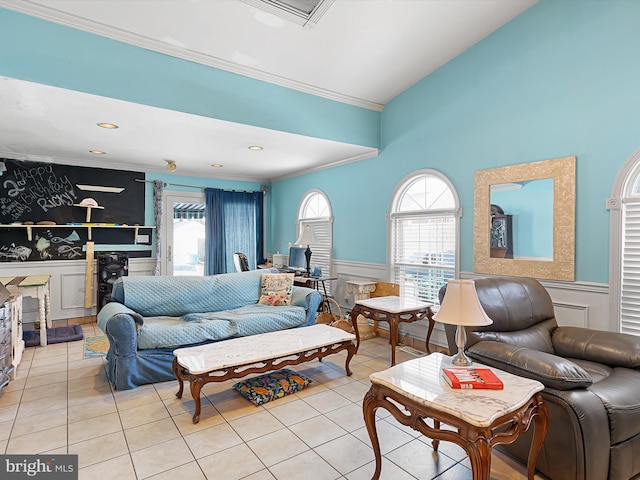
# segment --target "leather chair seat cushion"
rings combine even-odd
[[[613,371],[613,368],[603,364],[591,361],[573,358],[565,358],[574,363],[586,371],[591,378],[593,383],[599,382],[605,379],[611,375]]]
[[[640,434],[640,371],[624,368],[613,368],[610,375],[591,386],[589,390],[600,398],[607,412],[612,445],[628,440]]]

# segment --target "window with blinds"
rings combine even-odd
[[[457,195],[438,172],[416,175],[404,183],[397,191],[391,216],[391,258],[393,282],[399,284],[401,296],[408,298],[416,298],[438,304],[438,291],[445,283],[456,276],[456,262],[458,222]]]
[[[316,239],[316,243],[308,245],[312,251],[311,264],[311,268],[316,267],[321,267],[323,276],[330,276],[331,272],[332,246],[332,222],[331,209],[327,198],[321,191],[312,191],[304,197],[299,210],[298,224],[299,224],[298,232],[302,231],[306,225],[309,225],[313,230]],[[329,295],[330,286],[327,281],[326,288]]]
[[[629,334],[640,335],[640,198],[623,199],[622,275],[620,319],[620,332]],[[636,185],[633,191],[637,191]]]

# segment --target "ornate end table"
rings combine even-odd
[[[359,347],[360,343],[360,335],[358,330],[357,321],[358,315],[362,315],[375,321],[385,321],[389,323],[390,337],[390,341],[392,350],[391,359],[391,365],[395,365],[395,349],[398,339],[398,324],[403,322],[408,323],[428,318],[429,324],[428,332],[425,340],[427,353],[430,353],[429,342],[435,323],[431,309],[431,303],[414,300],[396,296],[381,297],[357,300],[351,312],[351,318],[354,328],[356,336],[356,351]]]
[[[539,392],[544,388],[542,383],[514,375],[492,368],[504,384],[504,390],[485,390],[451,389],[442,377],[441,368],[451,365],[450,358],[439,353],[435,353],[428,356],[407,361],[383,371],[371,374],[370,378],[372,385],[363,402],[364,419],[375,454],[376,468],[372,480],[377,480],[381,472],[381,455],[375,422],[375,413],[378,407],[384,407],[401,423],[433,439],[433,446],[436,451],[441,440],[454,442],[465,450],[469,457],[474,480],[490,480],[491,450],[494,445],[511,443],[533,423],[535,427],[528,459],[528,480],[534,480],[535,466],[548,428],[549,416],[547,408]],[[454,428],[440,428],[442,423]]]

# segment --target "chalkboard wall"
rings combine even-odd
[[[26,228],[10,228],[9,224],[48,221],[60,225],[86,222],[87,208],[76,206],[85,198],[93,198],[104,209],[91,209],[91,223],[103,223],[125,225],[143,225],[145,208],[144,201],[144,183],[135,180],[144,178],[144,173],[7,159],[0,159],[0,232],[0,261],[12,261],[70,259],[85,258],[82,248],[88,239],[87,228],[57,228],[53,226],[46,228],[33,228],[32,240],[28,240]],[[92,228],[92,241],[98,244],[135,244],[134,229],[108,229]],[[81,190],[77,185],[83,185],[124,188],[120,193],[101,192]]]

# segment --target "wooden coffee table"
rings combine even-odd
[[[226,340],[201,346],[182,348],[174,350],[173,370],[179,383],[179,389],[175,397],[182,398],[184,380],[189,380],[191,393],[196,407],[192,423],[198,423],[201,410],[200,393],[203,386],[211,382],[220,382],[235,378],[241,378],[249,374],[266,372],[328,356],[343,350],[347,350],[345,368],[347,375],[352,375],[348,365],[356,351],[354,335],[343,330],[325,325],[309,326]]]
[[[360,337],[358,329],[357,320],[358,315],[362,315],[375,321],[385,321],[389,323],[390,341],[392,349],[391,354],[391,365],[395,365],[395,349],[398,339],[398,324],[418,321],[426,318],[429,322],[428,332],[425,340],[427,353],[430,353],[429,343],[430,337],[434,327],[434,321],[431,309],[432,303],[409,299],[397,296],[387,296],[381,297],[357,300],[350,314],[352,323],[357,337],[356,347],[359,348],[360,342]]]
[[[363,401],[364,418],[374,451],[377,466],[372,480],[378,479],[381,472],[381,455],[375,422],[377,408],[382,407],[389,411],[399,422],[433,439],[433,446],[436,451],[440,440],[450,441],[462,447],[468,454],[474,480],[490,480],[491,450],[494,445],[511,443],[533,423],[535,424],[534,434],[528,458],[528,479],[534,480],[536,462],[548,428],[549,416],[547,408],[539,392],[544,388],[542,383],[514,375],[492,368],[504,384],[504,390],[485,390],[453,389],[447,385],[441,374],[441,367],[451,366],[450,358],[439,353],[435,353],[428,356],[406,361],[381,372],[370,374],[372,386]],[[450,428],[440,428],[441,423],[446,424]]]

